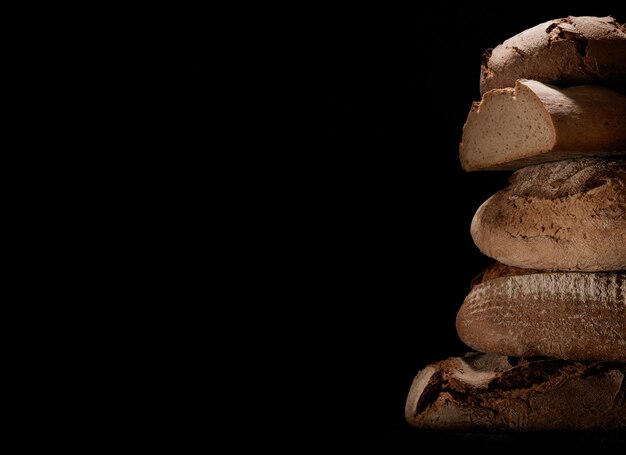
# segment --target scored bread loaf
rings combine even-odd
[[[475,284],[458,312],[456,322],[457,333],[462,341],[473,349],[488,353],[524,357],[545,356],[569,360],[578,360],[616,362],[626,362],[626,272],[579,273],[575,272],[552,272],[506,275]]]
[[[405,414],[408,423],[419,428],[461,431],[472,430],[513,430],[517,431],[617,429],[626,427],[625,366],[620,364],[570,362],[556,359],[547,359],[528,361],[487,354],[470,353],[461,358],[450,358],[428,366],[418,373],[413,382],[406,401]]]
[[[626,160],[615,160],[588,158],[547,163],[521,169],[512,174],[509,187],[496,193],[480,206],[471,222],[471,236],[481,252],[507,265],[531,269],[592,272],[626,269]]]
[[[520,80],[515,83],[515,88],[498,89],[486,93],[480,103],[474,103],[463,128],[462,140],[459,151],[462,166],[466,171],[485,170],[509,170],[543,162],[589,156],[604,156],[626,154],[626,96],[602,86],[584,85],[563,89],[531,80]]]
[[[483,56],[480,80],[480,95],[496,88],[513,87],[517,79],[533,79],[549,83],[568,85],[598,83],[626,86],[626,29],[611,17],[570,17],[545,22],[522,32],[505,41],[494,49],[487,50]]]

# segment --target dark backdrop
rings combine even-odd
[[[317,257],[323,282],[317,303],[331,327],[330,342],[337,343],[327,365],[321,367],[321,382],[332,383],[336,389],[325,404],[329,415],[322,425],[336,424],[341,434],[356,447],[378,447],[383,454],[393,445],[413,447],[418,439],[403,419],[404,400],[415,373],[430,362],[468,351],[455,334],[455,315],[469,289],[470,280],[492,261],[477,250],[469,234],[471,217],[482,202],[507,183],[508,172],[464,173],[459,165],[458,150],[462,128],[472,102],[480,99],[478,87],[482,51],[523,30],[546,20],[571,15],[613,15],[624,23],[626,16],[615,8],[596,4],[582,8],[564,7],[519,8],[488,12],[467,1],[464,7],[432,6],[427,10],[328,11],[320,20],[313,40],[310,87],[316,98],[312,122],[320,171],[315,187],[322,193],[323,215],[313,221],[321,236],[319,245],[325,254]],[[324,329],[318,336],[328,339],[329,335]]]
[[[270,242],[271,258],[283,263],[269,283],[268,294],[293,307],[293,314],[276,310],[280,318],[287,318],[287,335],[277,343],[288,351],[281,363],[286,371],[278,382],[288,401],[284,419],[305,430],[304,446],[322,444],[330,437],[339,438],[329,447],[376,448],[381,454],[416,446],[418,433],[404,422],[404,402],[414,375],[428,363],[467,352],[455,333],[455,315],[469,289],[470,280],[492,261],[478,252],[469,235],[470,220],[480,203],[506,184],[507,172],[464,173],[459,165],[458,150],[462,128],[472,102],[479,100],[479,72],[482,52],[521,31],[549,19],[573,15],[612,15],[623,23],[626,17],[615,2],[596,2],[586,7],[543,5],[536,9],[527,4],[487,10],[474,1],[461,6],[433,5],[425,9],[366,8],[342,9],[328,7],[284,17],[290,31],[278,37],[276,68],[252,67],[249,75],[276,75],[268,91],[285,94],[284,118],[268,127],[276,136],[254,152],[276,167],[261,183],[279,187],[267,205],[275,204],[277,213]],[[206,90],[201,80],[211,72],[203,57],[210,43],[202,29],[192,28],[183,32],[171,50],[188,89]],[[277,142],[287,146],[284,156],[276,157],[274,147]]]

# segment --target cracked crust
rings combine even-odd
[[[594,272],[599,271],[626,270],[626,160],[588,158],[545,163],[520,169],[511,175],[509,187],[498,192],[482,204],[474,216],[471,226],[471,235],[477,247],[485,254],[506,265],[529,269]]]
[[[497,88],[513,87],[517,79],[534,79],[542,82],[563,85],[602,83],[621,90],[626,89],[626,29],[611,17],[570,16],[545,22],[522,32],[505,41],[494,49],[489,49],[485,52],[481,66],[480,89],[481,95],[490,90]]]
[[[516,431],[616,429],[626,427],[626,401],[624,395],[625,365],[573,362],[551,359],[528,361],[486,354],[470,353],[463,357],[450,358],[428,366],[417,374],[409,392],[405,409],[406,420],[412,425],[419,428],[463,431],[470,430],[512,430]]]
[[[581,273],[573,272],[537,272],[532,274],[500,276],[475,284],[459,310],[456,321],[457,334],[464,343],[476,350],[494,354],[529,357],[542,356],[571,360],[626,362],[626,272]]]

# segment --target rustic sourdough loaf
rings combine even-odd
[[[485,354],[472,353],[460,358],[450,358],[428,366],[417,374],[409,392],[405,409],[405,415],[408,422],[417,427],[460,431],[471,430],[573,430],[614,429],[626,427],[625,366],[620,364],[574,362],[552,359],[530,361]]]
[[[529,165],[550,161],[589,156],[602,156],[626,154],[626,96],[602,86],[585,85],[562,89],[531,80],[518,80],[514,88],[498,89],[486,93],[480,103],[474,103],[464,126],[460,151],[461,166],[467,171],[516,169]]]
[[[589,273],[569,272],[551,272],[503,276],[475,284],[459,311],[456,320],[457,333],[464,343],[480,352],[514,356],[545,356],[569,360],[626,362],[626,271]]]
[[[498,192],[479,207],[471,223],[471,234],[475,243],[483,253],[505,264],[518,267],[546,270],[581,271],[626,270],[626,160],[611,160],[594,158],[576,159],[525,167],[512,174],[509,187]]]
[[[533,79],[549,83],[568,85],[595,83],[613,84],[617,86],[626,86],[626,29],[611,17],[571,17],[551,20],[533,27],[514,36],[496,47],[485,52],[481,69],[480,86],[481,95],[495,88],[513,87],[517,79]]]

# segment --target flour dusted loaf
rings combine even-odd
[[[570,360],[617,362],[626,362],[626,272],[604,272],[590,273],[568,272],[529,272],[525,269],[508,268],[506,274],[490,279],[485,271],[486,281],[476,282],[460,309],[456,321],[457,333],[463,342],[477,351],[495,354],[524,357],[544,356]]]
[[[603,86],[591,85],[574,86],[564,89],[532,80],[520,80],[515,83],[515,88],[498,89],[486,93],[480,103],[474,103],[464,126],[459,152],[462,166],[466,171],[485,170],[509,170],[544,162],[590,156],[626,155],[626,96]]]
[[[545,22],[522,32],[505,41],[494,49],[487,50],[483,57],[480,80],[480,95],[497,88],[513,87],[517,79],[533,79],[549,83],[568,85],[594,83],[611,84],[618,86],[626,86],[626,29],[611,17],[570,17]]]
[[[450,358],[428,366],[417,374],[408,395],[405,410],[406,420],[415,427],[461,431],[472,430],[571,430],[616,429],[626,427],[625,365],[590,362],[576,362],[553,359],[530,360],[519,360],[495,355],[472,353],[460,358]]]
[[[509,187],[496,193],[480,206],[471,222],[471,235],[480,251],[502,263],[516,267],[549,270],[593,272],[597,271],[626,270],[626,160],[614,160],[589,158],[546,163],[521,169],[512,174]]]

